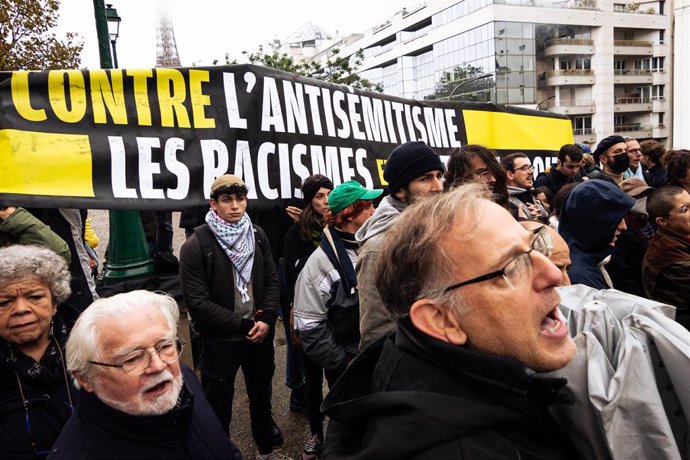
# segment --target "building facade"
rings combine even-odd
[[[671,135],[672,87],[671,7],[663,0],[640,3],[623,0],[457,0],[450,2],[421,4],[399,11],[390,19],[369,30],[358,40],[341,49],[341,55],[352,55],[362,48],[365,56],[359,72],[362,77],[382,85],[386,94],[415,99],[463,100],[493,102],[547,110],[567,115],[572,119],[575,141],[595,144],[602,137],[617,134],[643,139],[654,138],[667,141]]]

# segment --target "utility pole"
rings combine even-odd
[[[154,273],[154,265],[150,257],[139,211],[110,210],[109,215],[109,241],[108,256],[103,279],[105,285],[111,285],[124,281],[149,276]],[[119,18],[115,10],[109,4],[107,17],[103,0],[93,0],[96,26],[98,36],[101,67],[108,70],[113,68],[110,48],[113,32],[109,32],[108,25],[108,19],[117,17],[117,22],[119,27]],[[116,41],[118,32],[114,32]]]

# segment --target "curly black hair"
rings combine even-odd
[[[683,149],[679,149],[677,150],[671,150],[663,157],[662,162],[666,167],[667,171],[667,180],[666,185],[670,185],[682,187],[687,175],[688,169],[690,169],[690,151]]]

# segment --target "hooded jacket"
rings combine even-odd
[[[395,329],[395,319],[389,314],[382,301],[375,284],[375,274],[381,247],[384,241],[386,231],[390,228],[407,205],[407,204],[390,195],[383,199],[375,212],[356,233],[355,237],[361,248],[359,253],[356,270],[360,301],[360,339],[359,348],[360,352],[369,345]]]
[[[323,459],[552,459],[576,458],[569,442],[555,426],[546,411],[547,405],[568,401],[568,395],[559,393],[566,380],[541,377],[514,359],[475,351],[441,342],[425,335],[412,326],[408,319],[398,323],[397,334],[392,334],[370,346],[353,361],[325,399],[322,409],[330,418]]]
[[[562,207],[558,230],[568,245],[571,253],[572,266],[567,270],[572,284],[583,284],[599,289],[609,288],[599,265],[615,250],[610,244],[620,223],[636,201],[622,191],[615,185],[607,181],[592,179],[575,187],[568,196]]]

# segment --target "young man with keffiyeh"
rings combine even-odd
[[[235,175],[222,175],[212,183],[210,193],[210,209],[206,217],[206,224],[199,226],[180,249],[180,279],[186,304],[202,340],[202,353],[200,361],[201,379],[204,392],[227,433],[231,422],[235,376],[241,365],[249,398],[252,434],[258,447],[259,458],[274,458],[271,413],[271,383],[274,371],[273,337],[279,306],[279,280],[266,235],[261,228],[253,225],[246,212],[248,191],[243,181]]]

